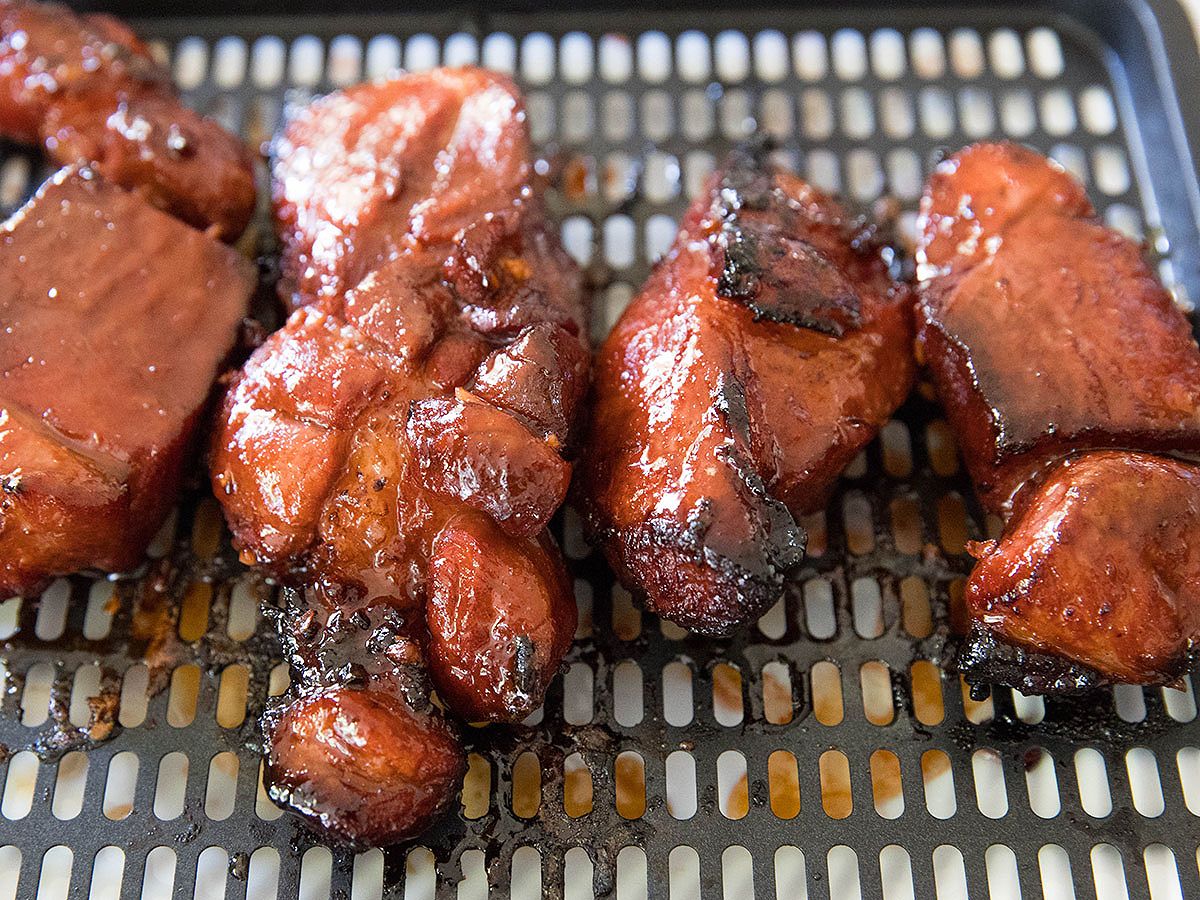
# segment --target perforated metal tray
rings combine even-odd
[[[565,679],[551,690],[542,714],[522,728],[471,730],[472,763],[461,809],[416,847],[357,855],[326,849],[265,799],[258,782],[256,717],[269,687],[282,688],[277,649],[256,609],[272,592],[235,563],[214,502],[197,488],[159,539],[143,577],[115,584],[81,578],[59,581],[40,602],[2,605],[6,689],[0,702],[0,740],[9,750],[0,778],[0,897],[396,898],[509,896],[746,897],[1200,897],[1200,729],[1192,689],[1103,692],[1084,702],[1044,702],[1002,691],[978,705],[935,667],[948,600],[969,564],[962,541],[986,531],[937,409],[920,390],[848,473],[826,514],[810,518],[813,554],[783,603],[744,634],[724,643],[691,638],[639,612],[583,543],[572,514],[560,524],[583,615]],[[905,233],[925,173],[939,151],[982,138],[1009,136],[1048,151],[1083,178],[1108,222],[1145,238],[1181,304],[1200,296],[1199,196],[1188,141],[1200,110],[1180,107],[1173,84],[1194,88],[1199,70],[1188,24],[1171,4],[843,5],[768,9],[746,4],[525,10],[506,6],[328,15],[313,1],[267,16],[233,2],[217,18],[166,18],[117,2],[168,57],[190,101],[260,142],[274,130],[286,89],[311,94],[395,68],[475,61],[515,71],[528,94],[533,131],[556,186],[550,198],[568,244],[597,282],[595,334],[602,335],[669,241],[689,194],[734,140],[757,127],[777,136],[783,160],[864,210],[882,195],[897,200]],[[43,171],[9,147],[0,166],[0,203],[17,204]]]

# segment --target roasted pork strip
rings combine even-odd
[[[105,179],[139,193],[153,204],[201,229],[212,227],[224,240],[233,240],[243,232],[255,207],[255,188],[251,156],[237,138],[180,103],[165,69],[153,60],[147,47],[123,23],[104,15],[79,16],[63,5],[27,0],[0,0],[0,135],[42,146],[52,159],[62,164],[86,164]]]
[[[919,278],[918,324],[923,355],[984,506],[1000,515],[1010,508],[1015,494],[1042,467],[1071,451],[1097,447],[1121,447],[1170,452],[1200,453],[1200,358],[1190,326],[1148,266],[1140,246],[1097,221],[1081,184],[1033,151],[1011,144],[979,144],[944,161],[931,178],[923,207],[922,234],[918,250]]]
[[[736,151],[684,217],[676,243],[618,322],[598,355],[590,436],[581,468],[580,499],[590,533],[599,541],[622,582],[644,595],[650,610],[696,631],[720,635],[752,619],[781,596],[785,575],[802,557],[806,537],[794,517],[823,508],[842,469],[873,436],[907,394],[913,375],[910,292],[891,276],[882,245],[870,226],[851,218],[839,205],[798,178],[769,165],[761,147]]]
[[[134,568],[177,497],[182,468],[217,373],[232,348],[256,280],[254,269],[232,250],[85,170],[68,168],[43,185],[34,198],[0,228],[0,322],[0,530],[0,596],[38,593],[53,577],[86,568],[120,572]]]
[[[588,381],[583,277],[546,225],[540,193],[534,186],[524,107],[509,80],[476,69],[438,70],[332,94],[297,114],[277,146],[275,198],[290,270],[305,296],[288,323],[254,354],[226,395],[212,451],[213,483],[243,557],[294,585],[282,626],[293,664],[293,693],[267,716],[267,785],[274,798],[329,834],[361,844],[387,844],[416,835],[452,800],[465,762],[455,731],[429,699],[430,680],[450,711],[470,721],[517,721],[537,707],[573,638],[576,609],[560,553],[545,528],[567,491],[574,420]]]
[[[1133,451],[1191,455],[1200,450],[1200,354],[1186,319],[1154,276],[1138,245],[1098,222],[1081,186],[1057,166],[1032,151],[1008,143],[971,146],[937,167],[922,205],[918,342],[984,506],[1007,520],[1001,540],[974,545],[979,561],[966,589],[968,629],[957,663],[970,682],[1010,684],[1028,693],[1077,691],[1108,682],[1164,683],[1178,677],[1200,632],[1200,556],[1187,548],[1200,523],[1200,467]]]

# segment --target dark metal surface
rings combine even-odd
[[[1065,849],[1079,898],[1093,894],[1093,847],[1109,844],[1122,854],[1129,897],[1149,897],[1143,852],[1153,844],[1171,848],[1183,897],[1199,896],[1200,770],[1200,723],[1177,696],[1169,713],[1160,690],[1144,691],[1145,714],[1118,714],[1110,691],[1072,702],[1047,702],[1042,722],[1022,720],[1010,691],[995,691],[991,711],[965,704],[957,679],[941,676],[942,719],[922,712],[940,690],[912,686],[912,663],[939,657],[941,638],[915,625],[927,591],[936,628],[944,627],[955,582],[970,568],[961,540],[986,528],[947,447],[937,408],[918,392],[844,480],[825,513],[808,523],[825,538],[794,582],[782,615],[727,642],[681,637],[628,607],[599,558],[585,553],[571,515],[562,526],[586,621],[568,660],[592,673],[591,722],[569,724],[563,707],[580,708],[561,681],[551,689],[541,722],[516,729],[470,730],[471,749],[491,765],[486,813],[476,819],[455,814],[422,842],[437,856],[437,896],[453,897],[482,850],[493,896],[507,896],[517,847],[537,849],[544,893],[562,895],[566,852],[581,847],[591,858],[596,895],[641,889],[651,897],[688,896],[677,846],[697,851],[702,897],[747,896],[730,846],[750,851],[755,897],[776,896],[776,848],[798,847],[805,859],[802,881],[779,883],[778,897],[855,896],[828,853],[839,846],[854,850],[862,897],[882,895],[881,850],[896,844],[908,852],[915,897],[955,896],[956,863],[938,848],[957,847],[969,895],[980,898],[1000,884],[994,844],[1012,849],[1022,897],[1042,895],[1039,850],[1049,844]],[[1101,3],[818,6],[786,9],[575,9],[530,13],[503,3],[479,10],[414,7],[411,13],[224,15],[186,20],[143,13],[142,30],[168,47],[195,36],[220,59],[219,40],[234,35],[249,46],[249,73],[226,80],[208,64],[188,100],[260,140],[273,130],[290,78],[300,81],[299,97],[329,89],[332,63],[312,82],[289,62],[279,83],[256,81],[256,39],[275,35],[294,50],[303,35],[319,38],[318,69],[334,36],[425,35],[438,47],[451,35],[511,34],[534,125],[553,176],[552,208],[567,223],[592,223],[583,253],[597,287],[598,333],[649,270],[656,216],[679,218],[697,152],[716,159],[749,129],[774,129],[786,159],[866,209],[880,193],[915,208],[906,159],[923,174],[939,152],[984,137],[1016,136],[1072,165],[1082,159],[1097,207],[1115,223],[1143,231],[1181,297],[1200,298],[1200,198],[1188,142],[1197,122],[1192,103],[1181,109],[1174,85],[1196,83],[1195,47],[1178,10],[1166,4]],[[98,640],[83,635],[92,581],[74,578],[63,635],[38,639],[38,603],[25,603],[3,652],[10,674],[0,707],[0,740],[9,750],[4,798],[24,790],[10,760],[29,747],[42,759],[27,816],[0,820],[0,844],[20,849],[19,898],[36,897],[46,849],[64,844],[74,855],[69,897],[88,897],[96,853],[112,845],[125,852],[120,897],[142,897],[146,856],[165,846],[175,854],[173,896],[192,897],[202,852],[224,850],[224,897],[245,897],[259,847],[279,850],[279,898],[300,896],[301,858],[316,840],[290,817],[264,818],[257,812],[257,719],[279,654],[262,619],[254,637],[236,641],[227,630],[232,595],[271,602],[271,591],[240,569],[224,535],[212,551],[220,514],[199,492],[182,507],[172,549],[140,578],[118,584],[111,631]],[[687,30],[784,33],[788,63],[781,77],[757,69],[757,44],[750,43],[746,77],[722,77],[720,53],[709,55],[710,73],[694,80],[674,64],[662,79],[642,77],[638,40],[644,30],[662,31],[672,43]],[[573,81],[562,65],[544,79],[527,64],[521,38],[536,31],[556,46],[568,31],[591,35],[592,75]],[[1103,756],[1113,812],[1100,818],[1086,812],[1074,754],[1086,746]],[[1127,754],[1135,746],[1154,753],[1163,812],[1145,816],[1134,805]],[[53,809],[63,753],[88,750],[82,812],[64,820]],[[800,800],[794,819],[774,815],[768,758],[780,749],[795,755]],[[149,658],[151,697],[144,723],[105,728],[129,703],[120,697],[125,670]],[[190,758],[182,816],[159,819],[160,759],[176,751]],[[667,758],[677,751],[694,761],[696,813],[679,820],[668,806]],[[867,721],[860,667],[885,662],[895,703],[890,725]],[[249,669],[248,710],[240,725],[217,724],[221,674],[236,664]],[[680,660],[690,669],[694,714],[686,725],[669,724],[662,671]],[[131,807],[104,814],[110,760],[128,750],[140,760]],[[328,892],[314,855],[303,895],[351,897],[355,856],[334,850]],[[541,800],[532,817],[514,813],[514,765],[526,750],[538,757]],[[578,752],[591,773],[592,811],[575,818],[566,812],[564,760]],[[791,721],[767,722],[763,667],[774,661],[790,672]],[[814,29],[834,48],[825,74],[810,78],[797,69],[794,34]],[[95,664],[102,672],[93,721],[70,722],[75,671]],[[22,725],[23,705],[37,718],[26,672],[45,663],[54,667],[51,714],[42,725]],[[633,43],[633,72],[626,80],[602,78],[600,37],[623,34]],[[897,77],[879,71],[872,38],[880,28],[899,31],[907,63]],[[239,759],[232,813],[218,820],[220,782],[209,761],[225,750]],[[1028,37],[1046,26],[1059,39],[1062,72],[1035,71]],[[903,813],[885,819],[895,785],[872,775],[873,755],[882,748],[899,759]],[[746,815],[717,774],[727,750],[746,760]],[[422,896],[405,885],[406,847],[385,855],[385,897]],[[1088,89],[1112,96],[1119,118],[1113,131],[1087,126]],[[1019,72],[997,71],[993,35],[1013,30],[1026,62]],[[813,666],[827,660],[840,667],[840,721],[826,689],[814,690]],[[643,759],[645,812],[627,819],[637,782],[616,758],[628,750]],[[977,774],[982,760],[999,762],[1007,811],[994,819],[990,783]],[[954,34],[978,36],[984,63],[977,72],[956,57]],[[200,668],[195,719],[186,725],[185,678],[171,674],[190,663]],[[914,32],[943,39],[942,70],[924,67]],[[1051,759],[1060,809],[1050,817],[1035,793]],[[1035,123],[1023,134],[1006,110],[1009,96],[1028,97]],[[731,715],[724,663],[739,670],[743,716]],[[0,191],[29,181],[11,153],[0,166]],[[837,607],[831,637],[819,634],[823,584]],[[849,762],[851,812],[835,776],[833,749]],[[641,716],[628,699],[629,662],[642,673]],[[1114,152],[1129,174],[1127,185],[1100,170]],[[915,124],[907,132],[888,117],[907,101]],[[180,621],[180,607],[207,610],[207,625]],[[864,71],[851,59],[855,33],[867,41]],[[948,777],[953,785],[952,815],[935,797]],[[768,109],[778,94],[791,109],[788,123]],[[832,126],[821,127],[819,93],[831,107]],[[627,846],[645,851],[645,876],[635,855],[619,854]],[[1064,95],[1072,112],[1069,123],[1054,106]],[[939,126],[938,104],[949,104],[949,127]],[[1192,777],[1192,810],[1185,805],[1184,777]],[[199,891],[218,885],[208,871]]]

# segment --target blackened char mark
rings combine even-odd
[[[1056,655],[1023,648],[1004,641],[976,622],[959,645],[955,654],[954,665],[969,685],[973,699],[985,699],[990,684],[1012,687],[1027,695],[1070,695],[1086,693],[1110,682],[1099,671]]]
[[[783,192],[774,183],[764,152],[758,146],[735,151],[720,184],[717,211],[723,222],[715,240],[718,296],[747,306],[757,319],[794,325],[838,337],[861,326],[861,299],[842,271],[814,246],[798,236],[798,216]]]

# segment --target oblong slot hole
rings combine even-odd
[[[719,724],[728,727],[736,726],[741,723],[743,716],[743,697],[741,673],[737,668],[727,663],[719,663],[712,669],[713,701],[714,717]]]
[[[36,897],[40,900],[67,900],[71,884],[74,856],[71,849],[62,845],[50,847],[43,856]]]
[[[218,724],[223,728],[237,728],[245,721],[250,671],[245,665],[233,664],[223,670],[219,685],[216,717]]]
[[[299,893],[300,900],[329,900],[332,884],[332,854],[328,848],[319,846],[309,848],[301,859]]]
[[[182,814],[185,804],[190,762],[188,756],[182,752],[176,751],[164,755],[159,765],[153,810],[156,817],[162,820],[171,820]]]
[[[564,854],[564,900],[594,900],[595,894],[593,889],[594,867],[591,857],[583,847],[573,847]],[[432,889],[429,896],[433,897]]]
[[[12,845],[2,845],[0,849],[0,900],[17,900],[17,892],[20,880],[22,855],[20,849]]]
[[[119,900],[125,870],[125,853],[121,848],[109,845],[100,849],[94,858],[90,884],[89,900]]]
[[[175,851],[169,847],[161,846],[152,849],[147,855],[142,885],[141,900],[169,900],[173,895],[177,861]],[[250,861],[253,865],[253,856]]]
[[[49,716],[49,711],[55,671],[53,665],[48,662],[40,662],[30,667],[25,676],[25,683],[21,698],[22,724],[27,727],[36,727],[44,723]]]
[[[1197,708],[1192,679],[1188,676],[1183,676],[1179,687],[1163,687],[1162,692],[1164,706],[1173,720],[1180,722],[1189,722],[1196,718]]]
[[[1109,844],[1098,844],[1092,848],[1091,855],[1092,871],[1097,900],[1128,900],[1128,892],[1122,858],[1119,849]]]
[[[594,796],[593,780],[590,769],[582,755],[574,752],[564,759],[564,809],[568,816],[576,818],[589,814],[593,810]]]
[[[263,767],[260,762],[255,805],[255,816],[265,821],[273,821],[283,815],[283,810],[272,801],[266,790],[263,778]]]
[[[233,814],[236,799],[239,768],[239,760],[236,754],[229,752],[223,752],[215,755],[210,762],[208,773],[205,804],[205,813],[208,818],[215,821],[223,821]]]
[[[937,898],[941,900],[968,900],[968,896],[965,867],[962,852],[956,847],[949,845],[940,845],[933,851],[933,864]]]
[[[537,900],[543,896],[542,873],[542,860],[540,852],[532,846],[521,846],[513,852],[510,875],[510,900]]]
[[[89,765],[87,754],[81,751],[73,751],[64,755],[59,763],[52,804],[52,814],[60,820],[72,820],[82,812]]]
[[[527,819],[536,816],[541,805],[541,797],[542,787],[540,762],[536,754],[531,751],[526,751],[518,756],[513,766],[512,775],[512,808],[515,815]]]
[[[844,710],[840,668],[830,661],[820,661],[815,663],[811,671],[812,698],[814,715],[822,725],[833,726],[840,724],[844,716]]]
[[[1074,754],[1074,762],[1081,806],[1088,815],[1097,818],[1107,817],[1112,811],[1112,800],[1104,756],[1095,748],[1082,748]]]
[[[1171,849],[1159,842],[1146,847],[1143,853],[1143,861],[1145,866],[1148,885],[1152,900],[1184,900],[1182,888],[1174,854]]]
[[[721,859],[723,900],[754,900],[753,870],[753,861],[751,853],[744,847],[737,845],[731,845],[724,850]]]
[[[227,851],[220,847],[210,846],[201,852],[197,861],[194,896],[195,900],[225,900],[229,864],[229,856]]]
[[[917,638],[928,637],[932,632],[933,623],[928,588],[923,580],[915,576],[910,576],[901,581],[900,590],[903,628],[911,636]]]
[[[914,712],[919,722],[929,726],[940,724],[944,718],[944,708],[940,670],[932,663],[926,660],[919,660],[914,662],[911,669],[912,697]]]
[[[858,578],[851,584],[851,597],[854,627],[859,636],[869,640],[883,635],[884,624],[882,596],[878,582],[872,578]]]
[[[1041,818],[1051,818],[1059,814],[1061,807],[1053,757],[1045,749],[1035,747],[1026,752],[1024,762],[1030,809]]]
[[[1126,764],[1134,808],[1143,816],[1150,818],[1162,815],[1165,805],[1156,758],[1150,749],[1143,747],[1135,747],[1126,753]]]
[[[1038,853],[1038,862],[1041,878],[1041,883],[1044,897],[1064,898],[1064,900],[1074,900],[1075,896],[1074,885],[1069,856],[1063,847],[1053,844],[1048,844],[1041,847]]]
[[[186,642],[196,642],[207,632],[213,591],[211,584],[203,582],[195,582],[190,585],[183,598],[179,616],[179,638]]]
[[[696,850],[688,846],[677,846],[671,850],[668,858],[669,900],[701,900],[700,883],[700,860]]]
[[[663,670],[663,712],[666,722],[671,726],[681,727],[691,723],[693,716],[693,704],[692,673],[690,667],[681,661],[667,663]]]
[[[197,709],[201,675],[199,667],[190,664],[178,667],[172,674],[168,702],[167,721],[170,726],[177,728],[187,727],[194,721]]]
[[[878,815],[886,819],[897,819],[903,812],[905,807],[899,758],[892,751],[881,749],[873,752],[870,758],[870,766],[874,807]]]
[[[749,810],[749,795],[747,769],[745,757],[737,750],[726,750],[718,757],[717,764],[719,809],[726,818],[736,820],[745,817]]]
[[[843,819],[849,816],[853,809],[853,802],[851,788],[849,762],[845,754],[837,750],[827,750],[820,756],[819,769],[823,808],[830,818]]]
[[[915,900],[911,859],[907,850],[900,846],[894,844],[883,848],[880,854],[880,871],[884,900]]]
[[[828,640],[836,634],[837,626],[832,588],[831,584],[823,579],[812,579],[804,584],[803,592],[807,625],[810,636],[817,640]]]
[[[793,717],[792,687],[790,671],[786,663],[776,660],[764,664],[762,671],[762,684],[764,717],[770,724],[781,725],[789,723]]]
[[[881,726],[889,725],[894,720],[894,708],[890,672],[885,662],[873,660],[863,664],[860,670],[860,678],[864,712],[867,721],[874,725]]]
[[[487,759],[477,753],[469,753],[468,758],[468,767],[464,776],[461,800],[464,817],[471,820],[480,818],[486,814],[490,806],[491,789],[491,767]]]
[[[58,639],[65,631],[67,615],[70,603],[70,583],[64,579],[58,579],[51,584],[37,601],[38,607],[35,623],[35,636],[42,641],[50,641]]]
[[[926,805],[930,814],[939,819],[947,819],[954,815],[957,807],[950,759],[945,752],[938,750],[929,750],[922,754],[921,765]]]
[[[83,634],[86,640],[101,640],[109,634],[115,613],[119,607],[119,599],[112,584],[104,580],[96,580],[89,589],[88,603],[83,624]]]
[[[264,900],[277,900],[280,871],[280,854],[274,847],[260,847],[250,855],[246,880],[247,888],[247,899],[252,898]],[[360,900],[358,869],[356,860],[353,900]]]
[[[125,819],[132,813],[139,767],[139,760],[136,754],[130,751],[124,751],[117,754],[111,759],[108,770],[102,808],[104,816],[110,820],[117,821]]]
[[[665,766],[666,778],[666,801],[669,814],[674,818],[682,820],[689,819],[697,812],[696,770],[694,757],[686,751],[678,750],[668,755]]]
[[[971,687],[961,675],[959,679],[964,713],[969,721],[974,724],[985,724],[995,718],[994,704],[992,695],[990,691],[982,700],[976,700],[971,695]]]
[[[20,820],[27,816],[31,810],[40,767],[39,759],[31,750],[17,752],[9,761],[3,792],[3,798],[0,802],[0,813],[8,820]]]
[[[613,671],[613,690],[614,718],[619,725],[627,727],[633,726],[641,722],[644,714],[643,699],[643,678],[641,668],[633,660],[625,660],[617,664]]]
[[[643,758],[635,751],[624,751],[618,755],[615,764],[616,807],[622,818],[631,819],[639,818],[645,813],[646,803],[645,780],[645,770]]]
[[[145,721],[148,705],[149,668],[144,664],[138,663],[126,670],[123,676],[118,721],[123,727],[132,728],[140,725]]]
[[[830,848],[827,855],[827,861],[830,896],[843,900],[862,900],[862,892],[858,859],[854,850],[847,846],[841,845]]]
[[[981,748],[972,755],[972,767],[978,808],[983,815],[993,819],[1000,818],[1007,814],[1009,806],[1007,796],[1002,762],[1000,756],[995,750],[988,748]]]
[[[797,763],[795,756],[787,750],[777,750],[772,752],[768,759],[768,776],[770,803],[772,811],[777,818],[788,820],[794,818],[799,814],[801,803]]]

